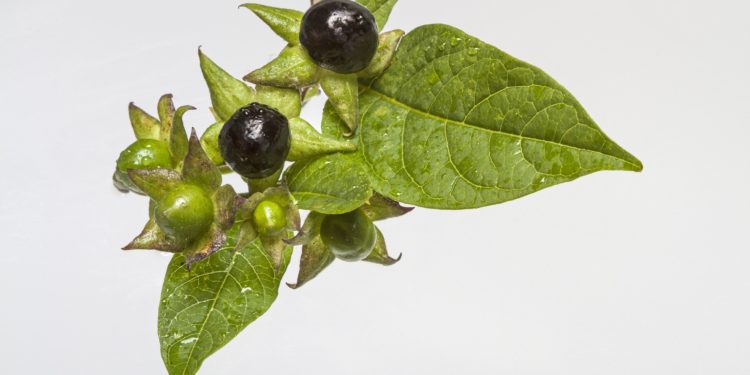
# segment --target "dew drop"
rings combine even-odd
[[[462,40],[461,38],[453,37],[451,39],[451,46],[455,46],[459,44]]]
[[[479,51],[479,49],[475,47],[472,47],[467,50],[468,55],[473,56],[477,55]]]

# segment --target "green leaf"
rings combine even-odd
[[[392,265],[396,263],[400,260],[402,256],[401,254],[396,258],[391,257],[388,252],[383,234],[378,228],[375,228],[377,233],[377,238],[375,246],[370,254],[364,261],[381,265],[388,266]]]
[[[298,117],[288,119],[292,136],[291,149],[286,159],[293,161],[297,161],[319,156],[326,154],[338,152],[351,152],[356,151],[356,145],[350,142],[339,140],[322,135],[311,125],[306,121]]]
[[[238,109],[254,101],[255,93],[253,89],[240,80],[236,79],[216,64],[199,49],[199,57],[201,69],[209,90],[213,107],[213,111],[224,121],[228,120]]]
[[[242,6],[248,8],[262,20],[278,35],[290,44],[295,45],[299,44],[299,37],[300,29],[303,13],[296,10],[271,7],[258,4],[243,4]]]
[[[145,139],[160,140],[160,128],[161,126],[158,120],[131,102],[129,105],[129,115],[132,128],[137,139]]]
[[[310,58],[301,46],[291,46],[284,49],[278,57],[261,68],[250,73],[244,77],[246,81],[262,85],[279,87],[300,88],[314,84],[318,81],[320,69]]]
[[[402,216],[412,211],[415,207],[404,207],[398,202],[384,196],[378,193],[374,193],[362,208],[363,212],[373,221],[379,221]]]
[[[363,205],[371,195],[372,191],[360,162],[349,154],[331,154],[320,158],[296,163],[287,170],[285,178],[290,191],[301,209],[320,212],[326,214],[339,214],[349,212]]]
[[[311,242],[303,246],[298,273],[297,282],[293,284],[287,283],[290,288],[295,289],[299,288],[317,276],[334,261],[335,257],[331,251],[327,248],[319,236],[316,236]]]
[[[601,170],[641,171],[642,163],[607,137],[598,127],[572,95],[544,72],[450,26],[428,25],[414,30],[403,39],[389,69],[360,93],[361,112],[358,153],[374,190],[400,202],[426,207],[444,209],[467,209],[505,202]],[[333,114],[324,116],[326,131],[334,133],[341,127]]]
[[[184,181],[199,186],[209,192],[214,192],[221,185],[222,177],[220,170],[213,163],[203,149],[197,136],[195,129],[192,129],[191,136],[189,143],[189,150],[184,161],[182,173]]]
[[[401,30],[394,30],[380,34],[378,48],[376,54],[368,67],[357,73],[358,77],[363,78],[373,78],[378,76],[384,72],[390,65],[398,45],[405,32]]]
[[[378,25],[379,30],[383,29],[395,4],[396,4],[397,0],[358,0],[358,2],[370,10],[370,11],[374,16]]]
[[[191,106],[182,106],[175,111],[169,138],[169,147],[173,165],[176,166],[184,160],[188,152],[188,140],[186,131],[184,125],[183,117],[186,112],[190,110],[195,110],[195,108]]]
[[[256,101],[274,108],[288,118],[299,117],[301,110],[301,98],[299,90],[295,89],[272,87],[273,86],[256,85]]]
[[[352,133],[356,130],[358,117],[358,86],[357,75],[353,74],[346,75],[340,74],[325,74],[320,81],[320,85],[322,89],[328,97],[328,101],[333,105],[340,117],[345,122]]]
[[[238,228],[237,224],[229,234],[227,243],[214,254],[203,261],[195,264],[190,271],[187,270],[184,255],[176,254],[168,266],[162,292],[158,326],[162,356],[168,372],[173,375],[195,375],[204,360],[231,340],[249,324],[265,313],[277,297],[279,285],[291,255],[291,248],[287,247],[284,252],[284,263],[277,272],[258,239],[234,251]]]

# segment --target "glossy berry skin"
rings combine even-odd
[[[372,222],[361,209],[359,209],[351,212],[339,215],[330,215],[325,217],[321,224],[320,232],[321,238],[330,251],[339,259],[353,262],[365,259],[373,250],[376,240],[376,232]]]
[[[253,213],[253,217],[256,228],[261,235],[268,236],[272,236],[280,234],[287,225],[286,214],[283,208],[278,204],[272,201],[266,200],[258,204]]]
[[[219,147],[222,155],[227,164],[236,172],[245,178],[256,179],[268,177],[282,168],[291,146],[291,136],[287,118],[276,110],[268,106],[257,103],[253,103],[238,110],[224,125],[219,135]]]
[[[155,221],[168,236],[181,242],[188,242],[197,238],[208,230],[214,219],[214,211],[213,202],[205,191],[197,186],[189,184],[181,184],[170,190],[155,206]]]
[[[148,139],[143,139],[135,142],[122,151],[117,161],[117,170],[126,173],[130,169],[172,168],[172,163],[170,153],[167,144],[160,141]]]
[[[377,24],[374,17],[367,8],[355,2],[347,0],[324,0],[310,7],[303,17],[300,34],[300,42],[314,62],[323,68],[342,74],[354,73],[364,69],[369,65],[377,50],[379,37]]]

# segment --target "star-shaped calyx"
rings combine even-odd
[[[302,226],[295,237],[284,242],[296,246],[303,246],[300,260],[299,271],[296,283],[287,285],[295,290],[313,279],[332,263],[335,259],[334,255],[321,238],[321,224],[326,215],[316,212],[310,212]],[[412,211],[414,207],[405,207],[395,201],[376,193],[360,208],[368,218],[374,222],[402,216]],[[388,266],[395,264],[401,259],[401,255],[394,258],[389,254],[383,234],[375,225],[376,241],[371,253],[362,261]]]
[[[139,194],[145,194],[140,188],[134,184],[128,175],[128,169],[145,169],[162,168],[178,170],[187,153],[188,141],[182,118],[187,111],[195,109],[191,106],[183,106],[175,110],[171,94],[165,94],[160,99],[157,107],[158,119],[152,116],[131,102],[129,106],[129,118],[137,141],[122,152],[117,162],[117,166],[113,176],[113,183],[119,190],[125,192],[132,191]]]
[[[289,245],[285,242],[291,237],[292,231],[299,231],[301,221],[299,211],[286,186],[273,186],[261,192],[254,193],[247,199],[242,199],[237,212],[237,218],[240,229],[237,244],[238,249],[260,237],[263,247],[278,270],[281,264],[284,248]]]
[[[274,108],[288,118],[291,135],[291,147],[287,159],[291,161],[296,161],[336,152],[351,152],[356,150],[356,145],[349,142],[336,139],[322,135],[310,124],[300,117],[301,109],[306,100],[318,92],[314,89],[306,88],[302,90],[295,88],[269,86],[258,84],[253,88],[241,80],[235,78],[219,66],[199,49],[199,58],[202,72],[210,93],[212,104],[212,111],[216,120],[201,137],[201,143],[212,161],[217,165],[223,165],[224,161],[221,155],[218,143],[219,134],[225,123],[237,110],[254,102],[260,103]],[[276,180],[270,183],[275,184]]]
[[[181,163],[180,172],[167,168],[147,169],[132,169],[128,171],[128,176],[137,187],[151,198],[150,218],[143,230],[124,250],[149,249],[177,253],[184,253],[188,266],[209,256],[226,243],[226,231],[233,225],[237,208],[240,202],[238,197],[231,185],[222,185],[222,174],[201,147],[199,139],[193,128],[190,139],[186,143],[185,157]]]
[[[404,32],[398,29],[380,34],[376,54],[368,67],[356,73],[343,74],[328,70],[316,65],[300,42],[300,29],[304,13],[296,10],[277,8],[256,4],[246,4],[242,6],[251,10],[278,35],[288,43],[277,58],[264,66],[246,75],[244,79],[249,82],[262,85],[303,89],[320,86],[339,115],[349,128],[351,135],[357,129],[359,117],[358,93],[359,94],[359,81],[367,81],[377,77],[389,66],[399,42]],[[384,25],[390,9],[381,8],[376,17],[380,30]]]

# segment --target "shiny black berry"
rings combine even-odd
[[[222,155],[227,164],[236,172],[245,178],[258,179],[267,177],[282,168],[291,146],[290,130],[287,118],[276,110],[263,104],[253,103],[238,110],[224,125],[219,136],[219,147]]]
[[[344,74],[357,72],[367,67],[375,55],[378,44],[378,28],[373,15],[366,7],[349,0],[324,0],[310,7],[303,17],[300,34],[301,45],[305,48],[313,61],[323,68]]]

